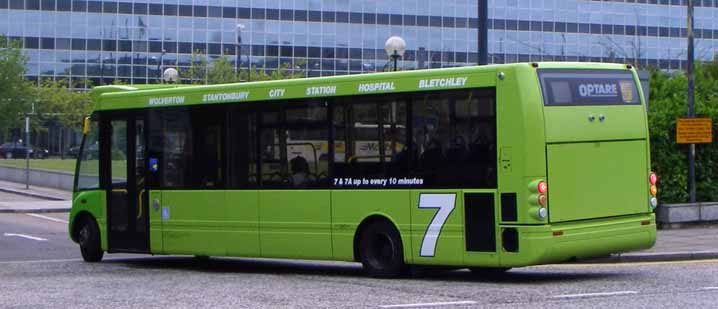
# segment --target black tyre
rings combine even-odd
[[[359,248],[360,260],[366,273],[372,277],[383,278],[391,278],[403,275],[407,272],[408,268],[404,261],[402,242],[398,231],[392,224],[386,221],[378,221],[367,226],[362,230],[359,240]]]
[[[79,243],[83,259],[87,262],[100,262],[104,253],[101,248],[100,239],[100,234],[99,229],[94,220],[87,218],[81,223],[82,225],[79,230],[77,238]]]

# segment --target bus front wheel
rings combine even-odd
[[[101,261],[103,254],[100,243],[100,234],[99,229],[95,221],[87,217],[82,224],[83,224],[78,233],[78,240],[80,247],[83,260],[87,262],[97,262]]]
[[[378,221],[365,227],[361,233],[359,245],[360,260],[364,269],[370,276],[380,278],[388,278],[397,277],[406,273],[408,267],[404,262],[402,242],[398,232],[393,225],[385,221]]]

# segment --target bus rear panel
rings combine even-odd
[[[590,65],[567,69],[564,65],[542,64],[530,72],[526,71],[521,83],[512,86],[527,88],[529,84],[538,85],[535,89],[519,91],[523,96],[524,115],[528,115],[523,128],[526,136],[540,139],[533,151],[525,151],[525,162],[541,166],[544,170],[542,174],[531,167],[524,168],[523,183],[526,187],[523,211],[529,213],[515,225],[504,221],[501,228],[503,251],[501,265],[506,267],[563,261],[576,258],[587,258],[640,249],[650,248],[655,243],[655,218],[652,212],[649,175],[650,171],[648,136],[646,113],[634,71],[624,66],[597,65],[593,70]],[[535,187],[539,180],[545,181],[545,201],[539,201],[540,195]],[[543,224],[532,224],[538,219],[545,220]],[[505,177],[511,179],[511,173],[504,173]],[[499,183],[512,185],[510,180]]]

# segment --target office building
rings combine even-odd
[[[65,78],[77,81],[88,79],[95,85],[121,79],[129,83],[155,83],[164,67],[186,68],[190,65],[193,51],[212,59],[225,55],[233,63],[240,57],[239,67],[245,71],[251,64],[271,71],[283,66],[291,70],[299,70],[308,76],[325,76],[380,71],[387,68],[389,61],[384,51],[384,40],[393,35],[402,36],[407,43],[407,53],[398,66],[407,69],[471,65],[477,63],[478,10],[477,1],[457,0],[429,1],[425,0],[134,0],[78,1],[74,0],[0,0],[0,35],[22,39],[28,59],[27,74],[29,78]],[[664,69],[682,69],[686,63],[686,1],[674,0],[489,0],[489,62],[498,63],[533,61],[593,61],[633,63],[640,67],[655,66]],[[718,50],[718,0],[696,1],[695,17],[696,59],[712,60]]]

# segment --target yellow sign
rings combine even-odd
[[[676,125],[676,135],[677,143],[682,144],[712,143],[712,123],[710,118],[678,118]]]

